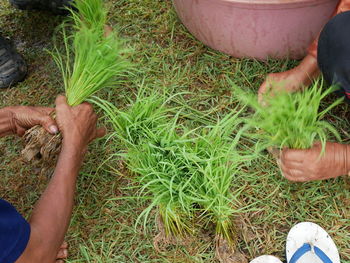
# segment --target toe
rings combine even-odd
[[[66,259],[68,256],[68,250],[66,249],[60,249],[57,255],[57,259]]]
[[[64,241],[61,246],[60,249],[67,249],[68,247],[68,243],[65,241]]]

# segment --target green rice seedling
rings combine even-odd
[[[147,96],[144,89],[140,89],[135,99],[128,102],[131,106],[124,111],[119,109],[111,103],[94,96],[92,101],[104,110],[110,121],[113,127],[114,131],[111,137],[117,139],[122,145],[122,149],[129,149],[139,145],[144,140],[149,138],[150,134],[156,130],[162,129],[163,126],[167,123],[169,115],[170,109],[166,107],[166,99],[161,95],[155,92]]]
[[[128,168],[136,175],[132,178],[140,189],[139,194],[147,197],[151,200],[150,204],[141,214],[137,221],[142,218],[145,226],[152,210],[157,208],[166,236],[178,236],[182,237],[193,232],[194,218],[198,216],[205,221],[215,222],[217,235],[227,240],[232,244],[235,238],[232,215],[242,209],[236,199],[242,189],[236,189],[232,192],[234,177],[241,173],[240,168],[247,159],[246,153],[238,149],[240,136],[243,132],[242,123],[239,117],[242,110],[235,109],[224,118],[213,125],[207,125],[193,129],[188,129],[179,123],[178,119],[181,113],[177,113],[175,117],[170,117],[168,108],[165,104],[164,96],[154,93],[147,97],[141,92],[129,108],[124,111],[120,111],[110,103],[100,99],[95,102],[104,109],[114,128],[115,132],[112,137],[117,139],[126,148],[123,156]]]
[[[51,54],[62,74],[67,101],[70,106],[75,106],[85,101],[94,93],[104,88],[114,87],[121,81],[130,65],[125,58],[125,50],[120,39],[112,31],[105,35],[104,28],[107,22],[106,9],[104,8],[102,0],[75,0],[74,9],[70,9],[71,14],[67,22],[60,27],[62,34],[65,52],[60,52],[57,46]],[[28,161],[32,160],[38,155],[42,156],[43,167],[52,167],[55,162],[55,158],[60,150],[61,136],[58,134],[52,138],[43,128],[36,126],[26,132],[25,139],[27,143],[25,148],[22,152],[23,157]],[[73,24],[73,29],[69,27]]]
[[[107,10],[104,6],[104,0],[79,0],[73,2],[73,9],[70,9],[70,13],[73,18],[75,22],[75,26],[76,30],[80,30],[82,23],[89,28],[99,31],[103,32],[105,26],[107,21]]]
[[[166,99],[161,95],[155,92],[147,97],[142,89],[137,95],[135,101],[131,102],[131,106],[124,111],[119,110],[112,104],[104,100],[98,98],[94,98],[96,104],[100,106],[106,113],[114,129],[114,132],[109,139],[114,139],[125,150],[123,156],[129,169],[136,174],[134,180],[140,187],[140,194],[150,197],[152,201],[148,208],[140,215],[139,220],[144,216],[144,224],[146,224],[150,213],[153,208],[158,208],[160,218],[163,224],[166,235],[171,236],[183,236],[190,231],[189,222],[189,210],[190,204],[185,204],[179,200],[186,200],[183,195],[187,184],[186,181],[193,176],[188,171],[184,170],[185,166],[181,148],[186,144],[176,132],[176,121],[169,119],[169,110],[166,106]],[[119,157],[121,155],[117,154],[115,156]]]
[[[63,24],[62,29],[63,42],[65,47],[65,52],[63,53],[56,48],[52,54],[54,59],[62,74],[68,104],[72,106],[76,106],[84,101],[97,91],[103,88],[114,87],[122,80],[130,66],[125,57],[126,50],[123,46],[122,42],[113,31],[107,36],[104,31],[104,27],[107,22],[106,10],[104,9],[102,0],[77,0],[75,3],[76,11],[71,9],[71,19],[74,26],[72,35],[67,33],[70,23]]]
[[[235,240],[235,230],[232,221],[233,215],[243,209],[240,205],[237,198],[242,189],[235,187],[233,183],[235,179],[242,174],[241,168],[243,164],[251,158],[247,152],[243,152],[239,147],[239,139],[244,131],[241,126],[242,122],[239,117],[242,110],[238,111],[233,110],[232,112],[212,126],[207,126],[197,137],[194,144],[190,147],[195,159],[191,161],[196,164],[199,174],[191,186],[192,187],[191,196],[192,200],[200,205],[203,214],[209,217],[209,221],[214,222],[216,226],[216,235],[226,240],[232,245]],[[232,138],[234,132],[236,135]]]
[[[254,136],[259,140],[260,145],[264,148],[270,147],[281,148],[285,147],[297,149],[306,149],[311,147],[315,141],[320,141],[324,149],[329,133],[333,135],[340,141],[340,135],[333,126],[322,119],[324,115],[337,105],[341,103],[342,99],[338,99],[322,111],[319,110],[321,101],[328,95],[334,91],[332,87],[324,91],[321,89],[322,81],[316,81],[312,86],[298,93],[289,93],[285,91],[279,91],[273,96],[267,96],[264,98],[267,106],[263,106],[258,103],[257,96],[242,91],[237,88],[235,90],[242,102],[252,107],[256,111],[253,116],[246,119],[247,123],[250,127],[255,128]]]
[[[186,154],[186,149],[187,139],[183,138],[176,134],[174,126],[167,125],[149,135],[149,138],[142,144],[128,152],[126,158],[129,169],[139,175],[134,178],[140,186],[140,194],[150,196],[152,201],[148,208],[141,213],[139,220],[144,216],[144,224],[146,224],[150,211],[157,206],[160,218],[164,228],[166,236],[172,236],[183,237],[187,234],[192,232],[191,224],[192,212],[192,204],[188,198],[190,186],[197,173],[192,169],[188,169]]]

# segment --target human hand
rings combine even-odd
[[[304,85],[308,84],[308,79],[309,79],[307,75],[297,70],[294,69],[279,73],[271,73],[267,75],[266,79],[260,87],[258,91],[258,98],[260,103],[263,103],[264,99],[264,96],[269,95],[274,95],[275,91],[279,91],[284,90],[288,92],[292,92],[300,90]]]
[[[326,142],[325,153],[321,155],[322,147],[321,143],[317,142],[311,149],[302,150],[284,149],[281,153],[278,159],[278,163],[282,171],[283,176],[287,178],[288,180],[298,182],[303,182],[317,180],[322,180],[336,177],[347,174],[350,170],[350,166],[348,156],[350,157],[350,149],[348,145],[336,143]]]
[[[290,70],[278,73],[272,73],[267,75],[266,79],[259,89],[258,94],[258,98],[260,103],[264,103],[264,96],[269,95],[273,96],[275,91],[281,90],[285,90],[288,92],[294,92],[299,90],[302,88],[310,85],[313,79],[319,76],[320,72],[318,68],[317,61],[312,55],[307,55],[298,66]]]
[[[10,120],[12,129],[18,136],[23,136],[26,130],[36,125],[40,125],[46,130],[50,133],[53,134],[57,133],[58,131],[57,125],[55,121],[50,115],[54,110],[53,108],[43,107],[19,106],[14,106],[7,108],[10,113]]]
[[[63,138],[63,147],[65,146],[72,147],[79,151],[84,152],[88,144],[95,139],[104,136],[106,132],[105,128],[101,128],[97,129],[97,116],[94,112],[92,106],[86,102],[74,107],[71,107],[67,104],[66,97],[60,95],[56,99],[56,119],[58,127],[62,134]]]

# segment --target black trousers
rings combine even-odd
[[[337,15],[328,22],[320,34],[318,45],[318,64],[320,69],[323,74],[325,80],[330,84],[334,84],[339,87],[338,94],[341,96],[345,96],[346,101],[350,104],[350,11],[348,11]]]

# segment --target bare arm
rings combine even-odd
[[[36,204],[29,222],[31,227],[31,233],[29,242],[24,252],[16,263],[29,263],[33,262],[40,263],[46,263],[55,262],[57,253],[62,243],[70,222],[74,200],[77,176],[82,163],[83,157],[89,142],[96,138],[104,135],[104,130],[96,130],[96,124],[97,118],[92,109],[91,105],[85,103],[72,108],[67,105],[64,97],[61,96],[56,99],[56,105],[57,123],[63,135],[63,143],[62,148],[53,177],[39,200]]]
[[[31,232],[29,244],[24,252],[17,262],[36,262],[40,263],[55,262],[57,253],[62,243],[70,221],[73,206],[76,183],[78,172],[82,161],[83,155],[82,151],[66,145],[64,145],[58,160],[54,175],[45,191],[42,195],[40,199],[36,204],[29,222],[31,227]]]
[[[52,134],[58,133],[58,129],[54,120],[50,117],[50,113],[54,110],[53,108],[41,107],[19,106],[15,106],[11,107],[7,107],[0,109],[0,138],[8,135],[12,135],[16,134],[22,136],[27,129],[37,125],[43,126],[46,130]]]
[[[3,137],[8,135],[13,134],[13,129],[11,123],[11,119],[12,115],[8,108],[2,108],[4,109],[0,109],[0,137]]]
[[[332,17],[343,12],[348,11],[350,10],[350,0],[340,0],[339,3],[336,8],[332,16]],[[318,38],[314,40],[314,41],[310,46],[308,50],[308,56],[313,56],[311,57],[317,58],[317,54]]]
[[[310,46],[308,50],[308,54],[301,62],[298,66],[290,70],[284,72],[276,73],[272,73],[267,76],[266,79],[259,89],[259,100],[263,102],[263,95],[274,89],[284,89],[290,92],[298,91],[303,87],[310,85],[312,81],[320,75],[317,62],[317,53],[318,37]],[[350,10],[350,0],[341,0],[338,5],[333,15],[333,16],[342,12]]]

